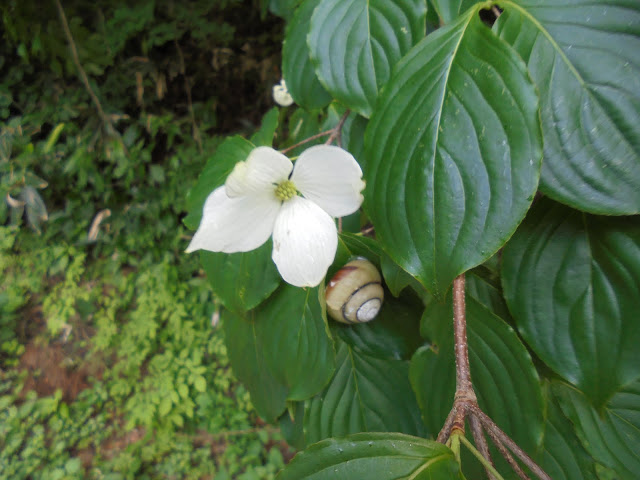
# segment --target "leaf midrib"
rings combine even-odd
[[[437,119],[435,123],[435,135],[432,154],[433,168],[433,172],[431,176],[431,191],[435,193],[435,168],[436,154],[438,149],[438,145],[443,108],[448,89],[449,79],[454,61],[465,34],[472,20],[483,4],[478,4],[475,8],[470,10],[467,14],[466,22],[459,33],[459,38],[455,47],[451,52],[450,61],[444,76],[444,86],[437,115]],[[433,245],[433,259],[437,258],[436,255],[436,246],[437,242],[435,240],[437,236],[436,230],[435,213],[435,199],[431,202],[432,232],[434,240]],[[432,264],[434,284],[435,289],[437,292],[437,274],[436,261]]]

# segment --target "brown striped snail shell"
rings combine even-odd
[[[334,319],[340,322],[350,324],[367,322],[373,320],[381,309],[384,297],[384,291],[382,286],[380,273],[372,263],[365,259],[357,259],[347,263],[332,277],[327,286],[325,294],[327,313]]]

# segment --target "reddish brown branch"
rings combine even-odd
[[[483,431],[482,426],[479,421],[474,415],[470,415],[468,420],[469,420],[470,429],[472,433],[475,443],[481,455],[490,462],[491,465],[495,467],[490,454],[488,444]],[[486,472],[489,480],[496,480],[496,478],[487,467]]]
[[[331,144],[335,140],[337,140],[338,147],[342,147],[342,142],[341,135],[344,124],[350,113],[350,110],[346,110],[336,127],[333,130],[331,134],[325,143],[327,145]]]
[[[480,454],[493,465],[483,430],[487,433],[511,467],[521,479],[528,480],[527,475],[509,452],[507,448],[535,474],[542,480],[551,480],[549,476],[512,440],[483,412],[478,405],[471,378],[468,351],[468,343],[466,331],[465,300],[465,279],[463,273],[453,281],[453,305],[454,345],[456,368],[456,391],[452,408],[437,438],[439,443],[446,443],[455,430],[464,432],[465,419],[469,420],[471,430]],[[488,477],[493,480],[493,475],[487,470]]]
[[[466,330],[465,303],[465,279],[464,274],[454,279],[453,286],[453,311],[454,333],[454,342],[456,365],[456,398],[476,399],[471,379],[468,352],[468,346]]]
[[[488,434],[495,433],[495,436],[507,447],[536,475],[543,480],[551,480],[550,476],[546,474],[542,468],[537,465],[511,438],[496,425],[494,421],[481,410],[476,404],[475,406],[471,407],[471,413],[477,417],[487,432]]]

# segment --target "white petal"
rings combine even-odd
[[[201,249],[216,252],[232,253],[249,251],[257,248],[267,241],[272,232],[275,220],[281,207],[281,203],[274,198],[247,195],[231,198],[224,192],[226,187],[222,186],[213,191],[206,200],[200,225],[186,251],[188,253]]]
[[[246,160],[235,165],[234,169],[227,179],[225,184],[227,196],[234,197],[257,192],[261,193],[268,192],[275,193],[275,185],[287,179],[291,172],[293,166],[290,160],[284,155],[270,147],[263,146],[255,148],[249,155]]]
[[[308,286],[316,286],[322,281],[334,259],[337,247],[337,231],[334,221],[325,211],[309,200],[297,196],[288,201],[284,202],[275,222],[273,236],[274,245],[272,257],[280,273],[285,281],[293,285],[301,287]]]
[[[280,84],[274,85],[273,90],[273,97],[276,103],[284,107],[290,106],[293,102],[293,98],[288,91],[284,78]]]
[[[291,179],[302,194],[307,198],[313,201],[333,217],[340,217],[351,214],[358,210],[363,200],[361,192],[366,184],[362,179],[362,172],[360,166],[350,153],[336,146],[318,145],[305,150],[296,161]]]

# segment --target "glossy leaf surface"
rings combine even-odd
[[[640,2],[633,0],[607,0],[595,2],[591,0],[521,0],[500,2],[505,11],[495,26],[501,37],[512,44],[526,62],[540,94],[544,139],[545,161],[542,168],[541,189],[550,196],[563,203],[588,212],[620,215],[640,213]]]
[[[308,444],[330,437],[339,437],[354,433],[371,431],[396,432],[424,436],[424,429],[420,416],[420,412],[408,378],[408,362],[399,360],[383,359],[363,353],[338,339],[336,360],[337,366],[335,374],[327,388],[319,395],[308,401],[305,416],[305,437]]]
[[[352,480],[372,479],[381,480],[435,480],[460,479],[459,466],[454,457],[453,452],[443,445],[432,441],[395,433],[361,433],[341,439],[328,439],[315,444],[296,456],[275,479],[280,480],[327,480],[331,479]]]
[[[467,329],[471,375],[480,406],[492,419],[526,451],[534,453],[542,441],[543,403],[538,376],[528,352],[511,327],[467,294],[466,301]],[[422,335],[432,341],[431,347],[423,347],[417,351],[411,362],[410,378],[418,399],[428,430],[439,431],[451,407],[455,390],[455,360],[453,348],[452,304],[450,300],[443,304],[433,302],[427,306],[422,322]]]
[[[241,317],[225,312],[223,317],[227,347],[236,375],[247,387],[257,411],[266,421],[274,421],[284,410],[286,400],[305,400],[323,389],[333,374],[335,354],[333,344],[327,333],[318,296],[318,289],[303,289],[284,284],[265,304]]]
[[[439,17],[444,24],[452,23],[459,15],[475,4],[480,2],[477,0],[430,0]]]
[[[328,336],[318,295],[318,288],[303,289],[284,284],[256,314],[256,333],[264,344],[265,360],[277,380],[289,388],[287,400],[304,400],[316,394],[327,384],[333,373],[335,355],[333,343]]]
[[[640,219],[590,216],[547,199],[537,203],[505,249],[503,255],[503,283],[506,300],[523,337],[540,358],[557,373],[579,388],[599,407],[622,386],[639,377],[638,346],[640,339],[638,316],[640,309]]]
[[[252,403],[260,416],[267,421],[274,422],[286,408],[287,387],[278,381],[266,364],[264,346],[256,331],[256,322],[252,317],[252,313],[247,314],[246,318],[227,311],[223,313],[222,320],[228,354],[235,374],[250,392]]]
[[[220,302],[228,309],[238,313],[242,313],[256,307],[273,293],[281,282],[281,278],[271,258],[272,246],[272,241],[270,240],[254,251],[229,254],[204,251],[200,253],[201,262],[213,291]]]
[[[365,208],[376,229],[377,238],[396,263],[419,279],[430,292],[442,298],[456,275],[487,260],[506,242],[526,213],[537,187],[542,151],[542,142],[536,93],[521,59],[507,44],[496,37],[482,22],[474,9],[465,14],[454,23],[440,29],[418,44],[403,60],[387,86],[368,126],[365,138],[367,165],[366,173]]]
[[[321,0],[312,17],[308,41],[312,59],[321,82],[331,95],[349,108],[367,117],[371,114],[381,87],[388,81],[393,67],[407,51],[425,35],[426,2],[419,0]]]
[[[577,437],[572,423],[563,413],[555,397],[547,387],[543,444],[535,458],[546,473],[555,480],[597,480],[594,461],[584,448]]]
[[[588,399],[580,392],[568,386],[558,384],[554,390],[560,400],[560,404],[564,412],[574,424],[578,435],[587,451],[598,461],[614,470],[618,478],[626,480],[636,480],[640,471],[640,379],[622,388],[609,400],[604,408],[598,411],[590,403]]]
[[[287,87],[296,104],[310,110],[323,108],[331,102],[331,97],[321,85],[315,72],[314,66],[311,62],[309,48],[307,44],[307,36],[309,31],[311,15],[321,0],[305,0],[298,8],[292,19],[288,24],[285,34],[282,53],[282,68]]]

